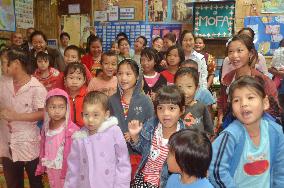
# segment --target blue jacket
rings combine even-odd
[[[144,124],[142,130],[141,130],[138,142],[135,144],[131,143],[132,148],[136,150],[140,153],[141,153],[142,157],[141,161],[138,168],[136,172],[136,174],[144,167],[147,161],[148,157],[150,153],[151,143],[152,145],[152,139],[154,135],[154,132],[157,126],[158,126],[159,120],[155,117],[153,118],[152,118],[145,123]],[[169,176],[167,162],[165,162],[162,169],[160,180],[160,187],[163,188],[166,186],[167,180]],[[184,129],[186,128],[182,120],[180,119],[179,121],[180,125],[180,129]]]
[[[215,188],[222,188],[226,187],[231,188],[235,188],[236,186],[233,179],[235,172],[240,160],[245,142],[245,130],[242,123],[238,120],[234,120],[217,138],[213,143],[213,154],[212,159],[209,170],[209,179],[212,184]],[[267,121],[269,125],[270,152],[270,167],[271,187],[276,188],[284,188],[284,136],[282,127],[273,121],[266,118],[262,117],[261,124],[263,121]]]

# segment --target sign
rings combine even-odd
[[[119,15],[119,19],[122,20],[133,20],[135,17],[135,8],[120,8]]]
[[[234,14],[235,6],[234,2],[214,2],[210,3],[196,3],[195,8],[194,29],[194,33],[196,36],[200,36],[206,38],[227,38],[232,36],[233,32]]]
[[[68,13],[71,14],[79,14],[80,12],[80,4],[68,4]]]
[[[255,46],[258,52],[264,55],[273,55],[274,51],[279,47],[279,42],[283,39],[284,33],[284,16],[253,16],[251,17],[245,17],[244,22],[244,27],[249,27],[253,29],[255,33],[255,37],[254,40]]]
[[[15,0],[16,18],[16,22],[17,28],[21,28],[26,29],[32,27],[34,27],[33,9],[33,0]]]
[[[107,12],[105,11],[95,11],[95,16],[94,20],[97,21],[107,21]]]
[[[118,6],[111,6],[108,11],[109,13],[109,19],[107,20],[112,21],[118,21],[119,17],[119,13],[118,15],[119,11]]]

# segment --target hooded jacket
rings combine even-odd
[[[67,169],[67,158],[69,154],[71,149],[72,139],[71,137],[75,131],[79,130],[78,126],[72,122],[70,114],[70,104],[68,95],[64,90],[58,89],[57,88],[48,92],[48,94],[46,98],[46,101],[50,98],[54,96],[61,96],[65,97],[67,102],[66,107],[67,107],[65,119],[65,138],[64,142],[63,159],[62,169],[61,174],[61,178],[64,179],[66,175]],[[45,155],[45,145],[46,133],[49,128],[50,118],[47,112],[45,110],[43,128],[41,132],[40,154],[39,156],[40,160],[36,170],[36,175],[39,175],[44,173],[46,169],[45,168],[42,164],[41,158],[42,159]],[[45,109],[46,107],[47,103],[46,105],[45,103]]]

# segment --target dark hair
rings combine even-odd
[[[137,79],[139,76],[139,67],[135,60],[130,59],[126,58],[128,59],[125,59],[118,63],[118,65],[117,69],[118,71],[121,65],[126,64],[130,66],[136,77]]]
[[[20,61],[22,67],[25,71],[26,72],[28,73],[29,72],[28,68],[29,70],[28,63],[29,65],[29,60],[28,56],[25,51],[24,51],[20,49],[16,48],[14,49],[10,49],[7,54],[8,58],[8,66],[9,66],[11,61],[18,60]]]
[[[166,36],[165,34],[163,38],[166,39],[164,38],[168,39],[174,43],[176,42],[176,35],[174,33],[170,32],[166,34]]]
[[[178,45],[174,45],[170,47],[169,47],[166,53],[166,59],[167,57],[172,50],[177,49],[178,50],[178,54],[180,59],[179,66],[181,63],[182,62],[186,59],[185,58],[184,52]]]
[[[143,39],[144,43],[143,44],[144,47],[146,47],[148,42],[146,37],[144,36],[140,36],[136,38],[136,42],[139,38]]]
[[[108,111],[109,109],[108,100],[108,96],[102,92],[98,91],[91,91],[84,97],[83,102],[83,106],[87,104],[96,104],[101,103],[105,111]]]
[[[241,28],[243,29],[239,30],[237,34],[239,35],[244,31],[249,31],[251,35],[252,36],[250,36],[253,40],[255,36],[255,32],[253,31],[254,30],[248,27],[244,28]]]
[[[196,69],[188,67],[186,67],[182,68],[178,69],[178,70],[175,75],[174,80],[175,83],[176,81],[176,79],[181,76],[188,75],[190,75],[193,79],[196,87],[198,87],[199,82],[199,78],[198,71]]]
[[[128,37],[126,33],[122,32],[121,32],[117,34],[116,39],[117,39],[121,36],[127,39],[128,39]]]
[[[103,42],[102,38],[99,37],[94,35],[90,35],[87,40],[87,44],[86,51],[88,54],[90,51],[90,47],[93,42],[95,42],[99,41],[102,46]]]
[[[44,60],[49,62],[49,66],[53,66],[50,64],[52,61],[50,55],[42,51],[38,52],[36,56],[36,60],[40,60],[38,59]]]
[[[152,43],[153,43],[160,39],[163,40],[160,36],[155,37],[152,41]]]
[[[181,63],[181,66],[186,65],[188,64],[193,65],[197,67],[197,71],[198,69],[198,64],[195,60],[191,59],[188,59],[184,61]],[[192,66],[191,68],[193,68]]]
[[[158,55],[157,49],[156,51],[155,49],[148,47],[144,48],[141,52],[141,57],[144,56],[145,56],[151,60],[154,59],[155,65],[156,66],[160,59]]]
[[[116,57],[117,59],[117,55],[114,51],[110,50],[111,51],[104,52],[102,55],[102,59],[101,63],[103,63],[103,59],[105,56],[108,57]]]
[[[80,59],[81,53],[80,52],[80,48],[75,45],[70,45],[66,47],[64,51],[64,56],[66,52],[66,51],[71,50],[73,50],[77,52],[78,56],[79,60]]]
[[[264,82],[262,78],[258,77],[245,76],[241,76],[240,78],[236,80],[230,85],[229,92],[228,97],[229,95],[229,101],[231,102],[233,98],[233,92],[237,89],[244,88],[244,87],[248,88],[252,88],[260,97],[265,98],[266,94],[263,85],[264,87]]]
[[[43,36],[42,37],[47,44],[47,38],[45,34],[41,31],[36,30],[31,34],[30,39],[31,42],[33,38],[34,37],[37,35]]]
[[[181,34],[180,40],[179,41],[180,45],[181,45],[184,38],[186,34],[191,34],[193,36],[194,40],[195,38],[194,34],[190,31],[188,30],[184,30]]]
[[[203,41],[204,44],[205,38],[200,36],[196,36],[195,39],[195,40],[200,39]]]
[[[258,60],[258,54],[255,48],[253,41],[253,39],[249,36],[245,34],[241,34],[239,35],[235,35],[229,42],[227,46],[227,49],[226,50],[228,55],[228,50],[231,43],[235,41],[239,41],[245,45],[249,52],[251,52],[253,54],[249,61],[249,65],[251,66],[253,62]]]
[[[73,63],[69,63],[65,69],[64,73],[64,77],[67,77],[68,74],[72,74],[77,70],[81,71],[79,72],[82,73],[85,80],[87,80],[86,75],[86,70],[83,64],[78,62],[71,62]]]
[[[171,135],[168,145],[169,145],[169,152],[174,154],[176,161],[182,172],[183,172],[190,176],[194,176],[198,178],[205,178],[207,175],[207,171],[210,165],[212,157],[212,148],[211,143],[209,139],[205,133],[200,131],[196,129],[183,129]]]
[[[155,110],[156,113],[157,111],[157,106],[161,104],[174,104],[179,106],[180,110],[184,110],[183,109],[185,105],[185,100],[184,93],[175,85],[168,85],[170,86],[165,85],[158,90],[155,100],[153,102]]]
[[[284,39],[282,39],[279,43],[279,47],[284,47]]]
[[[70,41],[70,35],[66,32],[62,32],[60,35],[60,41],[65,35]]]
[[[120,46],[120,44],[124,41],[126,41],[130,46],[130,40],[129,42],[128,38],[122,38],[118,40],[118,46]]]

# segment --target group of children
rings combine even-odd
[[[123,36],[117,40],[119,52],[111,51],[102,53],[102,40],[95,35],[88,38],[87,54],[81,58],[79,48],[73,45],[67,47],[64,52],[65,71],[61,73],[51,65],[48,54],[39,51],[36,55],[37,68],[32,76],[28,74],[29,56],[17,48],[1,52],[2,74],[0,82],[0,96],[0,121],[1,141],[0,154],[3,159],[4,174],[8,187],[15,188],[23,187],[23,173],[25,168],[28,175],[31,188],[42,188],[42,174],[47,173],[50,186],[56,188],[87,187],[147,187],[151,188],[194,187],[284,187],[284,171],[281,167],[284,162],[284,141],[283,130],[268,113],[271,106],[271,98],[277,102],[273,88],[265,76],[255,70],[251,65],[251,59],[255,57],[255,48],[250,37],[243,35],[235,35],[227,46],[228,56],[236,69],[223,78],[228,85],[222,85],[222,108],[227,111],[224,98],[228,99],[229,110],[233,118],[211,145],[215,135],[212,117],[212,96],[208,90],[206,63],[204,57],[193,49],[194,37],[192,33],[184,31],[181,36],[181,46],[171,43],[173,37],[169,34],[166,38],[166,52],[161,51],[161,38],[153,40],[153,46],[157,46],[160,50],[146,47],[148,41],[141,37],[137,38],[134,52],[130,50],[130,42]],[[140,60],[137,64],[135,57]]]

